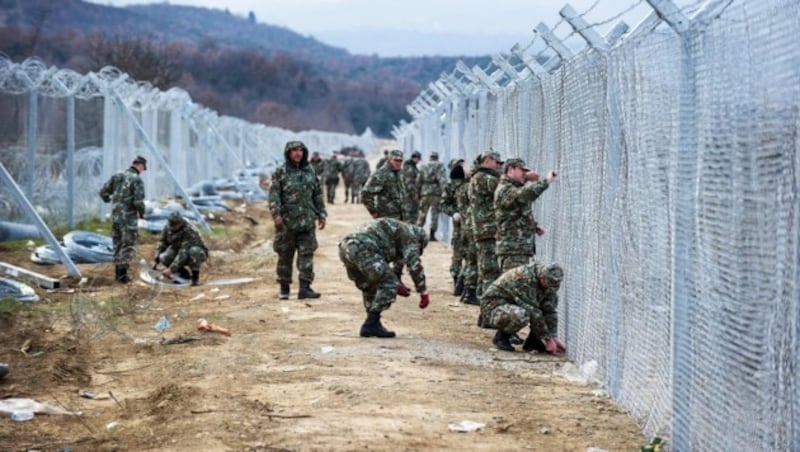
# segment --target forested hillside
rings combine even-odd
[[[49,65],[73,69],[79,72],[95,71],[107,65],[119,67],[137,79],[148,81],[162,89],[178,86],[189,92],[193,99],[223,114],[294,130],[314,129],[361,134],[368,127],[379,136],[388,136],[393,125],[408,117],[405,107],[427,83],[452,70],[458,58],[446,57],[390,58],[351,54],[285,28],[264,24],[267,18],[237,16],[226,10],[179,6],[163,3],[116,8],[74,0],[0,0],[0,49],[17,63],[32,55],[41,58]],[[461,57],[469,65],[486,64],[487,57]]]

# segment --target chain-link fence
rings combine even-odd
[[[716,0],[680,6],[668,1],[647,0],[653,11],[631,30],[620,24],[603,37],[567,6],[561,11],[565,21],[589,44],[576,53],[553,37],[546,26],[537,26],[535,42],[546,44],[540,53],[516,45],[508,55],[498,55],[487,68],[458,67],[435,82],[408,107],[415,121],[398,125],[394,132],[405,148],[471,159],[489,147],[508,156],[521,156],[542,173],[557,168],[560,178],[533,206],[536,218],[549,232],[537,242],[538,260],[561,262],[567,273],[561,292],[559,328],[566,335],[570,359],[581,365],[596,361],[598,382],[641,423],[645,434],[667,436],[674,450],[800,450],[800,388],[797,379],[800,351],[800,153],[797,148],[800,116],[800,20],[800,4],[792,0]]]
[[[371,151],[376,140],[369,131],[360,136],[318,131],[294,132],[223,116],[192,101],[186,92],[177,88],[161,91],[144,82],[134,80],[117,69],[109,67],[95,73],[80,74],[70,70],[48,67],[35,57],[16,64],[6,56],[0,53],[0,161],[25,197],[50,226],[103,215],[109,208],[99,200],[98,190],[111,174],[129,167],[136,154],[149,159],[148,170],[143,175],[148,199],[179,196],[188,201],[186,189],[203,181],[238,178],[245,174],[270,173],[273,167],[283,161],[283,147],[287,140],[303,140],[310,150],[324,154],[352,146]],[[11,221],[31,221],[7,185],[0,182],[0,218]]]

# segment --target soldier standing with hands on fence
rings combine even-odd
[[[136,253],[136,247],[138,240],[138,219],[144,218],[145,210],[144,201],[145,197],[144,184],[140,176],[147,168],[147,160],[141,156],[137,156],[133,161],[131,167],[124,171],[114,174],[103,186],[99,192],[101,198],[105,203],[112,202],[112,240],[114,249],[115,281],[122,283],[129,283],[128,270],[131,261]]]
[[[535,235],[544,235],[544,230],[535,221],[532,210],[532,204],[556,179],[556,171],[550,171],[546,179],[541,181],[538,173],[527,169],[524,160],[517,158],[506,159],[504,173],[501,177],[494,196],[495,216],[497,227],[495,250],[498,263],[502,272],[518,266],[527,264],[535,254]]]
[[[285,146],[285,164],[277,168],[272,176],[269,195],[269,207],[275,227],[274,251],[278,254],[278,261],[276,266],[277,280],[280,285],[279,299],[285,300],[289,298],[292,275],[292,266],[296,252],[300,286],[297,299],[316,298],[322,296],[311,288],[314,277],[313,263],[314,253],[318,246],[315,228],[315,220],[320,230],[324,229],[327,215],[321,187],[315,172],[308,162],[308,149],[302,141],[288,141]]]

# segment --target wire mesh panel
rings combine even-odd
[[[526,78],[497,89],[468,77],[470,95],[456,96],[464,104],[462,146],[469,158],[491,146],[507,156],[521,156],[542,174],[557,168],[560,179],[533,204],[535,217],[548,232],[537,240],[537,260],[561,262],[567,274],[560,293],[559,329],[567,338],[570,359],[597,370],[595,377],[641,424],[645,434],[666,436],[676,450],[800,450],[800,386],[797,382],[800,347],[800,153],[797,139],[800,122],[800,49],[795,42],[800,29],[800,5],[794,0],[692,2],[673,12],[668,1],[648,2],[655,8],[665,8],[642,21],[632,32],[604,51],[586,49],[552,67],[543,62],[554,54],[550,50],[533,62],[516,53],[530,71]],[[423,114],[413,125],[437,126],[438,117]]]

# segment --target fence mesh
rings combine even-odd
[[[560,262],[568,272],[561,290],[559,329],[568,338],[569,358],[585,369],[597,369],[594,378],[639,421],[645,434],[667,436],[674,450],[800,450],[800,389],[797,383],[800,329],[800,156],[797,139],[800,122],[800,48],[795,43],[800,27],[800,3],[788,0],[698,1],[680,8],[688,23],[666,14],[675,27],[652,16],[606,50],[586,48],[540,76],[528,75],[495,88],[468,78],[470,93],[456,95],[442,104],[464,106],[446,119],[464,125],[446,149],[471,159],[491,147],[507,156],[521,156],[542,174],[557,168],[560,180],[533,204],[534,215],[548,233],[537,241],[537,260]],[[425,152],[441,149],[436,139],[416,133],[419,129],[437,130],[441,125],[440,109],[432,109],[401,130],[400,139]]]

